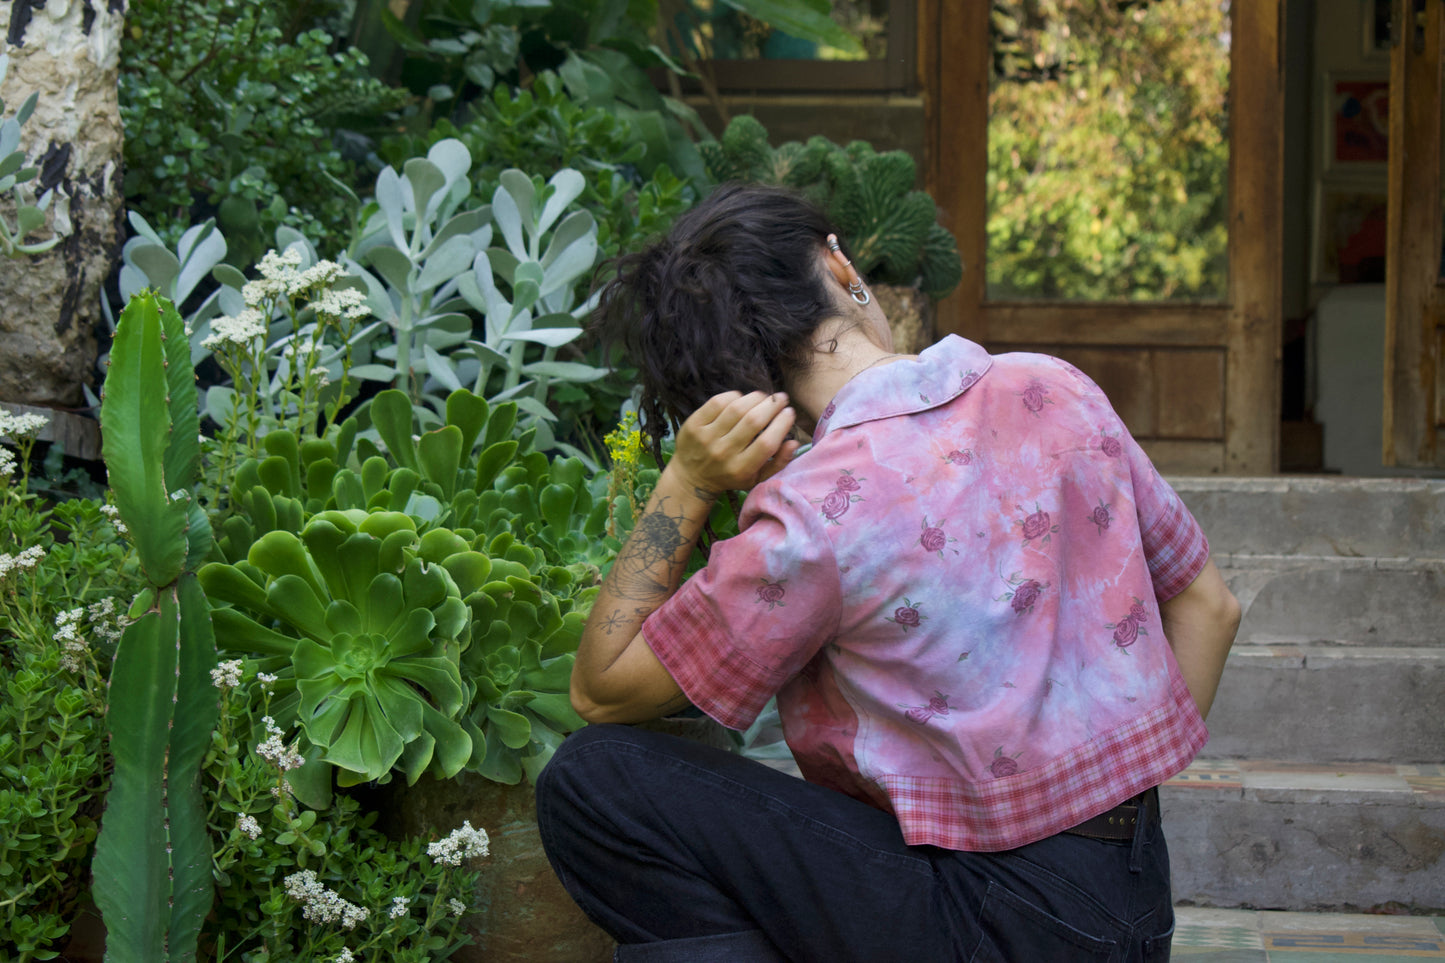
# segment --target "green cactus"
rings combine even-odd
[[[93,895],[107,928],[107,961],[195,960],[200,927],[212,903],[211,853],[199,783],[202,761],[219,709],[209,675],[217,660],[207,601],[193,572],[213,546],[209,521],[192,496],[199,463],[197,399],[184,324],[171,303],[147,291],[131,299],[117,326],[101,411],[105,458],[116,505],[134,540],[137,557],[151,586],[131,611],[144,610],[122,636],[112,669],[107,719],[114,770],[93,862]]]
[[[750,114],[734,117],[720,141],[699,145],[709,174],[716,180],[776,184],[795,188],[823,207],[838,226],[860,272],[881,283],[909,285],[917,282],[930,297],[940,298],[952,291],[962,279],[962,266],[953,236],[937,222],[937,207],[927,193],[913,189],[917,169],[911,157],[903,151],[876,152],[866,142],[855,141],[842,148],[820,136],[771,148],[765,127]]]

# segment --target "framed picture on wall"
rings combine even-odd
[[[1387,168],[1389,141],[1389,78],[1370,74],[1332,72],[1325,76],[1322,132],[1323,168],[1326,172],[1348,172],[1384,176]]]
[[[1362,57],[1367,60],[1388,60],[1391,41],[1391,16],[1392,0],[1360,0],[1362,16]]]
[[[1362,180],[1357,181],[1324,179],[1318,187],[1315,215],[1314,282],[1325,284],[1382,284],[1385,280],[1385,258],[1387,239],[1387,189],[1384,181]]]

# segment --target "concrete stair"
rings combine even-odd
[[[1240,479],[1180,478],[1171,480],[1209,535],[1216,563],[1245,608],[1241,629],[1210,717],[1211,738],[1197,762],[1162,790],[1177,900],[1190,905],[1278,910],[1435,912],[1445,908],[1445,481],[1301,478]]]

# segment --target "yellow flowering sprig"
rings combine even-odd
[[[608,485],[608,534],[614,537],[618,535],[613,509],[614,501],[618,494],[626,494],[633,519],[637,518],[638,506],[636,494],[637,476],[643,449],[641,432],[638,427],[638,419],[635,412],[629,411],[623,415],[618,427],[603,438],[612,465]]]

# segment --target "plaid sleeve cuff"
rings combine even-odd
[[[642,631],[645,640],[691,702],[717,722],[736,731],[748,728],[785,679],[739,651],[728,642],[728,634],[709,599],[698,589],[696,576],[646,619]]]
[[[1209,557],[1209,545],[1204,533],[1178,496],[1164,500],[1159,515],[1143,534],[1143,544],[1157,599],[1162,603],[1176,596],[1191,584],[1207,564]]]

